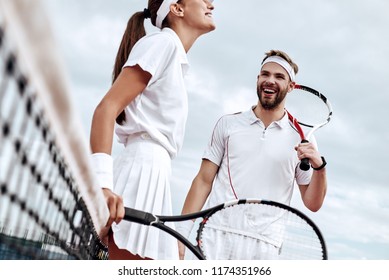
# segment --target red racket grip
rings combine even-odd
[[[304,171],[308,171],[310,169],[310,165],[309,160],[308,158],[303,158],[300,163],[300,169]],[[304,139],[300,142],[303,143],[308,143],[309,141],[305,139]]]

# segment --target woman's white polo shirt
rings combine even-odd
[[[117,125],[115,131],[119,139],[120,143],[126,144],[129,135],[142,132],[146,132],[154,140],[160,143],[169,153],[171,158],[175,157],[182,146],[183,142],[188,111],[188,103],[187,92],[185,86],[184,77],[188,70],[189,66],[186,53],[181,41],[175,32],[169,28],[165,28],[161,31],[147,35],[138,41],[133,48],[127,61],[123,67],[139,65],[145,71],[149,72],[152,76],[145,90],[130,104],[125,108],[126,120],[123,125]]]

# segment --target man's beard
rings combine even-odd
[[[288,89],[278,89],[280,90],[276,93],[274,93],[275,96],[276,97],[270,100],[263,98],[262,95],[263,90],[262,86],[257,86],[257,95],[259,99],[261,105],[263,109],[268,110],[273,110],[277,108],[282,102],[286,96],[288,91],[286,90]]]

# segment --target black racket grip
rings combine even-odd
[[[308,158],[303,158],[300,163],[300,169],[304,171],[308,171],[310,169],[310,165],[309,160]],[[304,139],[300,142],[303,143],[308,143],[309,141],[305,139]]]
[[[138,223],[145,225],[152,225],[150,224],[156,221],[156,217],[150,213],[137,210],[130,208],[125,207],[125,213],[124,220],[125,220]]]

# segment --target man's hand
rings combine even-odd
[[[323,162],[320,154],[312,143],[306,142],[308,143],[301,143],[297,146],[295,148],[298,157],[301,161],[303,158],[308,158],[312,167],[316,168],[317,167],[321,166]]]
[[[184,260],[185,254],[185,246],[182,242],[178,241],[179,257],[180,260]]]

